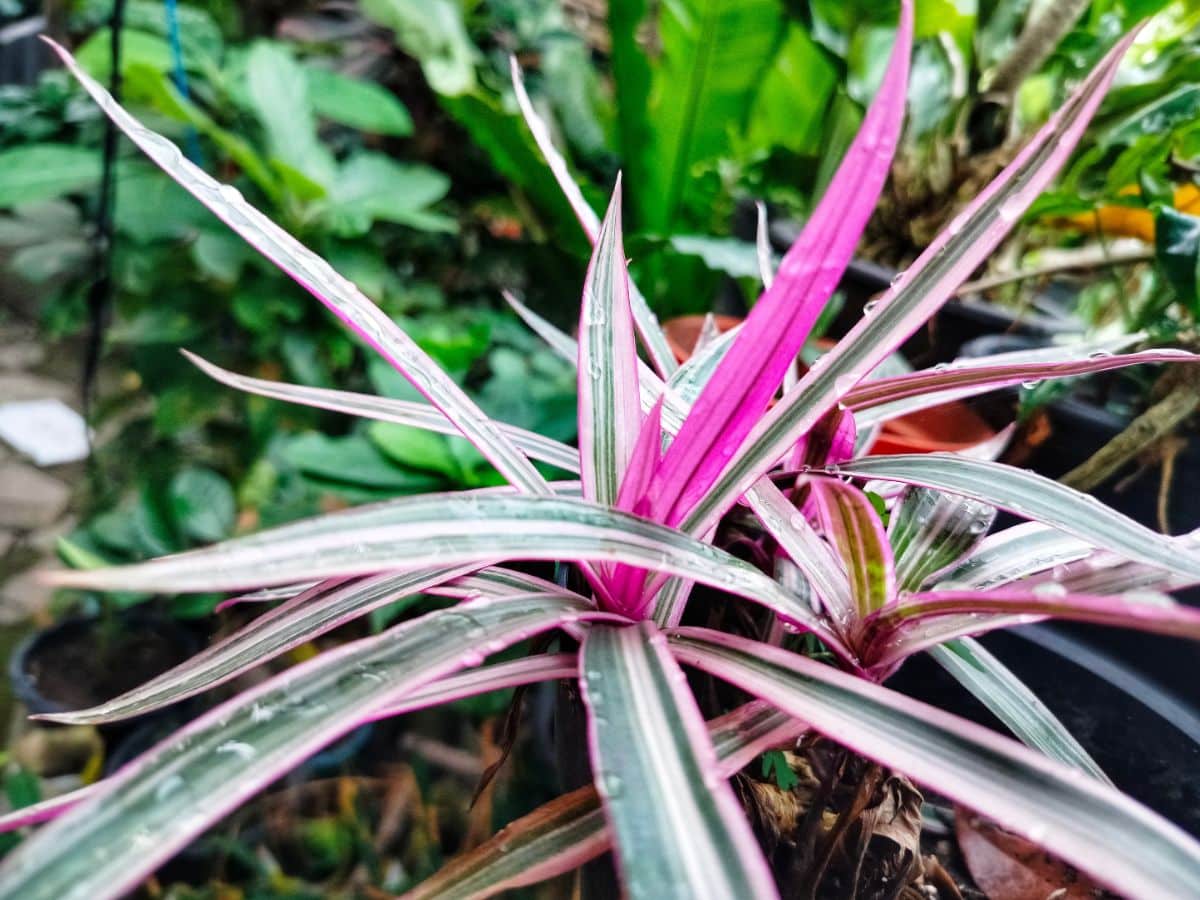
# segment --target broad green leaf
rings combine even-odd
[[[669,246],[679,254],[699,257],[709,269],[722,272],[736,278],[757,278],[760,274],[757,252],[753,244],[733,238],[722,238],[696,235],[676,234],[669,239]]]
[[[298,763],[415,690],[461,668],[478,665],[487,654],[564,623],[598,615],[583,604],[548,598],[483,602],[435,612],[374,637],[348,644],[294,667],[205,714],[120,770],[89,798],[24,842],[0,864],[0,895],[31,900],[99,900],[123,896],[179,849],[245,799],[279,778]]]
[[[168,492],[175,525],[189,537],[198,541],[209,542],[216,541],[228,536],[232,529],[236,518],[236,503],[233,491],[227,480],[212,470],[201,467],[191,467],[180,472],[171,479]]]
[[[378,84],[349,77],[333,71],[313,67],[306,69],[309,99],[313,109],[318,116],[361,131],[390,136],[405,137],[412,134],[413,124],[407,109],[399,99]]]
[[[393,463],[365,436],[354,434],[343,437],[331,437],[313,431],[290,438],[282,448],[283,459],[306,475],[334,486],[342,484],[392,492],[412,493],[435,489],[445,482],[427,472],[419,472],[403,468]]]
[[[362,6],[364,15],[395,32],[397,42],[407,54],[418,61],[431,88],[441,95],[456,96],[470,92],[476,86],[475,63],[481,56],[467,34],[460,5],[456,0],[364,0]]]
[[[309,100],[305,70],[295,60],[289,48],[276,42],[258,41],[252,45],[246,60],[246,90],[254,112],[265,130],[268,145],[274,158],[302,175],[319,188],[328,189],[334,181],[335,165],[331,152],[318,140],[313,108]]]
[[[452,420],[459,429],[508,480],[533,494],[548,492],[547,484],[526,457],[511,443],[458,386],[402,330],[351,283],[250,204],[232,186],[220,184],[184,158],[178,147],[144,127],[115,102],[104,88],[80,70],[68,53],[56,45],[52,45],[78,80],[103,110],[150,158],[269,259],[306,288],[412,382],[419,391]]]
[[[1084,771],[1104,782],[1111,782],[1087,752],[1037,696],[1007,667],[973,638],[961,638],[930,649],[929,654],[966,689],[981,702],[1025,744],[1064,764]]]
[[[722,775],[699,709],[660,632],[651,622],[625,628],[593,627],[586,635],[579,655],[584,699],[589,711],[589,739],[593,776],[610,823],[625,889],[633,900],[680,898],[777,897],[773,879],[739,803]]]
[[[463,477],[461,466],[451,452],[449,444],[445,437],[424,429],[387,422],[375,422],[366,430],[374,445],[399,465],[437,473],[453,479]]]
[[[1200,874],[1200,844],[1174,825],[1105,784],[979,726],[869,682],[779,648],[703,629],[683,629],[670,641],[676,657],[769,702],[846,747],[901,773],[1036,843],[1121,894],[1138,897],[1189,897]]]
[[[775,0],[670,0],[657,6],[656,31],[660,48],[651,65],[652,74],[645,115],[653,124],[642,144],[635,146],[625,144],[636,180],[631,181],[630,197],[639,229],[666,233],[674,230],[682,218],[688,184],[693,180],[698,164],[724,157],[730,149],[730,135],[744,128],[755,95],[781,40],[784,22],[782,6]]]
[[[797,23],[788,24],[784,39],[763,77],[756,94],[749,118],[746,141],[753,147],[778,146],[806,156],[815,156],[820,149],[822,133],[826,126],[825,115],[832,99],[838,73],[825,53],[813,42],[806,29]]]
[[[942,490],[1014,512],[1027,518],[1050,525],[1094,545],[1142,562],[1191,576],[1200,576],[1200,553],[1172,538],[1158,533],[1101,503],[1097,499],[1030,471],[998,463],[972,459],[948,453],[932,453],[875,457],[853,461],[840,467],[846,474],[904,482]]]
[[[330,225],[337,233],[349,237],[365,234],[374,221],[387,221],[429,231],[454,231],[457,226],[453,219],[431,211],[427,208],[443,198],[449,190],[449,178],[434,169],[418,164],[399,163],[382,154],[361,150],[341,166],[332,185],[324,214]]]
[[[64,144],[34,143],[13,147],[0,152],[0,209],[56,198],[89,189],[98,181],[101,167],[100,153],[95,149]]]
[[[1174,290],[1180,302],[1195,314],[1200,312],[1200,218],[1182,213],[1170,208],[1162,208],[1155,217],[1155,255],[1159,270]]]

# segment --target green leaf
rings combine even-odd
[[[772,877],[739,803],[719,770],[718,761],[699,710],[659,631],[650,622],[624,628],[597,626],[588,631],[580,652],[584,699],[588,707],[593,775],[610,823],[626,892],[635,900],[700,897],[777,897]]]
[[[169,491],[171,508],[176,526],[188,536],[198,541],[210,542],[222,539],[231,532],[236,518],[236,503],[233,490],[226,479],[209,469],[194,467],[176,474],[171,481]]]
[[[637,155],[627,161],[637,177],[630,180],[630,198],[637,214],[636,224],[643,229],[664,232],[672,230],[679,220],[688,187],[699,164],[725,156],[730,149],[730,135],[744,128],[755,95],[783,36],[783,10],[777,0],[676,0],[660,5],[657,31],[662,50],[654,62],[646,115],[654,123],[646,144],[630,149]]]
[[[816,155],[826,123],[825,114],[832,99],[838,74],[825,54],[812,40],[806,29],[792,23],[777,54],[763,77],[750,114],[747,138],[749,145],[755,147],[780,146],[799,154]]]
[[[246,57],[246,91],[255,115],[263,126],[271,154],[277,160],[319,186],[326,187],[332,184],[336,167],[332,155],[318,140],[313,110],[308,98],[306,73],[285,46],[270,41],[256,41]]]
[[[76,193],[95,184],[100,176],[101,160],[98,149],[62,144],[44,143],[40,144],[28,144],[0,151],[0,208],[8,208]]]
[[[302,663],[204,715],[151,752],[127,764],[90,798],[29,838],[0,864],[0,893],[28,900],[91,900],[124,896],[164,861],[249,796],[257,793],[308,757],[439,677],[477,664],[482,657],[568,621],[598,616],[586,603],[550,598],[473,602],[469,612],[453,608],[434,613]]]
[[[480,55],[467,33],[460,4],[457,0],[363,0],[362,9],[366,16],[395,32],[397,42],[406,53],[418,61],[431,88],[443,96],[456,96],[468,93],[476,87],[475,64]]]
[[[368,427],[368,434],[373,444],[392,460],[403,466],[435,472],[453,479],[459,478],[462,474],[459,464],[450,451],[449,443],[444,436],[416,427],[388,422],[375,422]]]
[[[1069,766],[1080,769],[1108,784],[1108,778],[1086,751],[1038,697],[1007,667],[973,638],[960,638],[932,648],[928,652],[937,662],[1005,724],[1022,742]]]
[[[316,433],[307,433],[291,439],[286,445],[283,452],[284,459],[305,474],[325,482],[340,483],[390,491],[408,493],[436,488],[441,483],[439,479],[399,467],[388,460],[372,442],[360,435],[352,435],[340,438],[330,437]]]
[[[736,278],[757,278],[759,274],[757,251],[754,244],[732,238],[721,238],[698,235],[673,235],[669,240],[670,247],[678,253],[699,257],[708,268],[725,273]]]
[[[324,214],[333,229],[344,236],[355,236],[365,233],[374,221],[388,221],[428,231],[452,231],[457,228],[453,219],[429,211],[428,207],[444,197],[450,188],[449,179],[443,174],[423,165],[399,163],[382,154],[364,151],[356,154],[343,164],[333,184]]]
[[[121,68],[123,76],[131,66],[144,66],[160,73],[170,73],[174,67],[174,60],[170,45],[165,39],[138,29],[124,28],[121,32]],[[99,80],[107,81],[111,76],[111,28],[104,27],[95,31],[77,50],[76,59],[87,72]],[[185,54],[185,65],[191,62]]]
[[[322,117],[358,130],[389,136],[404,137],[412,134],[413,124],[407,109],[394,95],[377,84],[352,78],[324,69],[306,68],[309,98],[315,112]]]
[[[1164,206],[1155,216],[1155,254],[1158,267],[1183,304],[1195,315],[1200,315],[1200,219]]]
[[[763,754],[761,772],[763,777],[772,779],[781,791],[789,792],[799,783],[799,779],[789,764],[784,753],[778,750],[770,750]]]

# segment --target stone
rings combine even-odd
[[[54,591],[52,587],[42,582],[36,568],[21,572],[0,585],[0,625],[10,625],[33,621],[47,620]]]
[[[10,371],[31,370],[41,365],[45,360],[45,351],[41,345],[32,340],[27,342],[15,343],[7,343],[0,346],[0,370]]]
[[[69,405],[77,404],[79,391],[73,385],[38,375],[23,373],[0,372],[0,403],[35,400],[58,399]]]
[[[56,521],[65,511],[70,498],[70,490],[63,482],[32,467],[19,462],[0,463],[0,527],[27,530],[47,527]]]
[[[5,529],[0,529],[0,559],[4,558],[12,548],[16,540],[16,532]]]

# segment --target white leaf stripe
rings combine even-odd
[[[932,487],[1008,510],[1030,519],[1050,525],[1094,545],[1149,564],[1190,576],[1200,576],[1200,553],[1174,539],[1157,533],[1101,503],[1094,498],[1033,472],[994,462],[970,459],[947,453],[932,453],[866,458],[840,466],[842,473]]]
[[[403,896],[402,900],[484,900],[504,891],[528,886],[574,869],[610,848],[610,837],[607,822],[594,787],[587,786],[548,803],[513,822],[478,847],[450,861],[444,868]],[[788,742],[805,729],[803,725],[758,700],[707,723],[722,775],[729,777],[765,750]]]
[[[370,638],[344,645],[296,666],[208,712],[107,779],[92,797],[33,835],[0,863],[0,895],[28,900],[106,900],[124,895],[193,837],[313,753],[417,689],[459,669],[478,664],[482,656],[569,621],[612,619],[576,602],[546,599],[484,601],[435,612]]]
[[[1037,522],[1025,522],[989,535],[966,557],[954,565],[928,579],[935,588],[951,588],[984,590],[1009,584],[1027,576],[1078,560],[1094,552],[1091,543]]]
[[[435,407],[425,404],[364,394],[271,381],[238,374],[221,368],[184,349],[183,354],[195,365],[215,380],[241,391],[283,401],[376,420],[406,425],[453,436],[460,436],[460,430]],[[497,427],[511,439],[515,445],[532,458],[540,460],[572,473],[578,474],[579,460],[577,451],[568,445],[520,428],[502,423],[496,423]]]
[[[368,299],[361,291],[326,262],[244,200],[236,188],[220,184],[183,156],[177,145],[151,131],[120,107],[104,88],[82,71],[66,51],[51,41],[51,46],[105,113],[149,158],[261,253],[326,305],[335,315],[392,364],[469,439],[506,479],[528,493],[547,493],[545,481],[527,459],[462,390],[409,336]]]
[[[310,595],[301,595],[277,607],[175,667],[115,698],[91,708],[34,717],[63,723],[90,724],[109,722],[147,713],[211,688],[374,609],[403,599],[412,600],[422,591],[464,573],[464,567],[455,568],[423,569],[400,575],[388,574],[356,579]]]
[[[590,629],[579,653],[585,702],[589,711],[589,739],[595,779],[611,826],[624,886],[633,900],[648,900],[777,896],[768,867],[729,785],[722,778],[699,711],[678,668],[665,649],[665,640],[651,623],[624,628],[598,627]]]
[[[1190,899],[1200,876],[1200,844],[1177,827],[1108,786],[984,728],[831,667],[770,646],[702,629],[681,629],[670,641],[678,659],[730,682],[804,720],[816,731],[863,755],[900,772],[1030,839],[1126,897]]]
[[[607,505],[614,505],[635,444],[641,420],[636,348],[629,306],[629,290],[621,234],[621,187],[618,179],[584,283],[578,347],[578,398],[580,465],[585,497]]]
[[[1077,768],[1106,783],[1111,783],[1103,771],[1060,721],[1046,706],[1011,670],[973,638],[962,638],[931,648],[928,652],[949,674],[982,703],[1024,743],[1067,765]]]
[[[794,625],[816,632],[835,652],[847,653],[838,640],[804,603],[754,567],[718,549],[653,522],[583,501],[560,497],[529,497],[493,492],[424,495],[404,498],[371,508],[355,509],[224,542],[212,547],[124,567],[44,573],[55,584],[104,590],[189,591],[236,589],[243,586],[300,581],[306,578],[491,563],[500,558],[554,561],[568,559],[618,562],[688,578],[768,606]]]

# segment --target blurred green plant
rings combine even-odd
[[[93,516],[72,539],[72,546],[106,560],[142,558],[229,536],[241,524],[283,521],[325,506],[448,484],[487,483],[489,468],[455,441],[384,426],[347,433],[344,421],[259,400],[231,402],[175,351],[180,344],[235,367],[318,386],[357,386],[400,395],[413,389],[366,368],[355,343],[310,305],[304,292],[206,217],[201,206],[161,172],[130,155],[121,155],[116,174],[113,318],[105,338],[107,354],[123,377],[107,381],[94,415],[103,436]],[[341,73],[333,58],[317,49],[270,40],[227,42],[227,28],[200,6],[179,6],[188,95],[178,90],[162,3],[132,2],[121,35],[125,100],[158,128],[184,145],[197,162],[243,191],[309,246],[338,261],[339,268],[390,315],[400,318],[423,345],[500,415],[571,438],[551,420],[574,423],[573,378],[521,333],[485,307],[451,308],[440,283],[414,277],[411,258],[449,259],[459,252],[448,177],[428,165],[396,157],[412,150],[413,121],[404,103],[380,85]],[[101,129],[94,110],[57,69],[32,86],[0,92],[0,251],[6,267],[27,285],[51,337],[79,336],[86,328],[86,295],[97,271],[92,222],[101,169]],[[79,60],[99,79],[110,77],[109,30],[96,27],[78,49]],[[538,399],[510,388],[533,369],[545,390]],[[105,484],[137,482],[132,491],[110,495]]]

